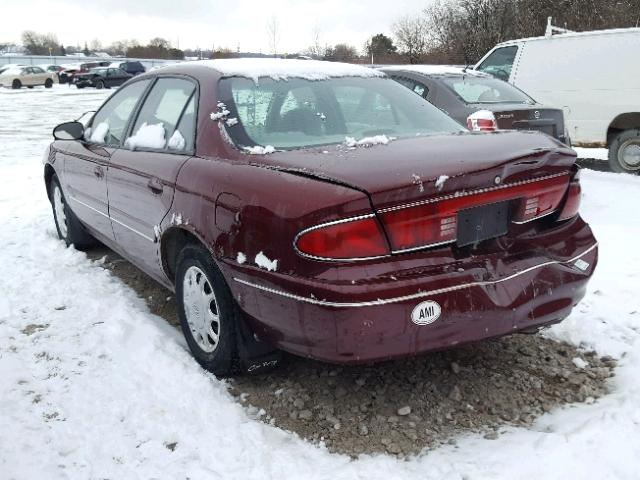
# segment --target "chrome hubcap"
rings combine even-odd
[[[64,206],[64,202],[60,188],[56,185],[54,189],[53,197],[56,221],[60,232],[63,238],[67,238],[67,229],[66,216]]]
[[[183,303],[187,322],[193,338],[201,349],[207,353],[212,353],[217,347],[219,342],[220,322],[218,307],[210,281],[202,270],[195,266],[191,266],[187,270],[183,280]]]
[[[623,144],[620,148],[619,153],[619,158],[620,162],[626,169],[633,170],[640,170],[640,143],[636,140],[629,140]]]

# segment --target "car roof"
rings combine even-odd
[[[221,59],[183,62],[166,66],[159,70],[163,73],[187,73],[197,71],[203,72],[207,70],[216,72],[223,77],[242,77],[252,79],[257,82],[259,78],[269,77],[275,80],[285,80],[289,78],[298,78],[310,80],[324,80],[329,78],[350,77],[381,77],[385,75],[380,71],[359,65],[334,62],[311,60],[260,58],[240,58],[236,59]]]
[[[516,45],[522,42],[539,41],[552,40],[556,39],[595,36],[601,35],[624,34],[640,34],[640,28],[618,28],[616,29],[594,30],[590,31],[572,32],[558,33],[548,36],[529,37],[510,40],[496,44],[491,50],[497,47]]]
[[[466,67],[446,65],[419,65],[414,64],[410,65],[395,65],[379,67],[379,70],[386,72],[404,72],[415,73],[428,76],[455,76],[468,75],[485,78],[494,78],[489,75]]]

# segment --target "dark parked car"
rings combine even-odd
[[[445,112],[460,123],[475,131],[493,131],[501,129],[532,130],[542,131],[565,143],[571,144],[565,128],[563,109],[546,107],[538,103],[525,93],[512,85],[487,74],[458,67],[419,65],[403,65],[381,68],[384,72]]]
[[[241,59],[197,62],[170,66],[133,78],[106,101],[85,128],[77,121],[56,126],[43,174],[60,239],[83,248],[98,238],[176,294],[182,329],[194,357],[215,374],[227,374],[239,365],[249,371],[277,363],[276,349],[335,363],[357,363],[411,355],[520,331],[531,332],[564,319],[583,296],[597,261],[597,242],[578,212],[581,191],[574,152],[553,138],[537,132],[470,133],[438,109],[378,71],[354,65],[301,60]]]
[[[128,61],[126,62],[115,62],[110,64],[109,66],[115,68],[119,68],[130,74],[134,76],[140,74],[145,73],[146,70],[142,63],[138,61]]]
[[[108,66],[110,62],[101,61],[99,62],[91,62],[73,65],[64,67],[64,69],[58,72],[58,76],[60,84],[67,83],[73,83],[73,79],[75,75],[85,73],[92,69],[102,67]]]
[[[114,86],[120,86],[132,77],[132,75],[118,68],[96,68],[84,73],[79,73],[74,76],[73,81],[77,88],[94,87],[98,89],[106,88],[110,88]]]

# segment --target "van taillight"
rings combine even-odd
[[[304,255],[325,260],[359,260],[384,256],[390,253],[383,231],[374,215],[323,224],[304,231],[299,234],[295,242],[296,248]]]
[[[493,112],[486,110],[480,110],[469,115],[467,119],[467,126],[469,130],[474,131],[496,131],[498,128],[497,122],[493,113]]]
[[[576,177],[570,182],[563,207],[557,221],[567,220],[574,217],[578,214],[581,201],[581,187],[578,176]]]

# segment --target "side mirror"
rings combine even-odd
[[[82,123],[75,121],[60,124],[54,128],[53,135],[56,140],[79,140],[83,138],[84,132],[84,127]]]

